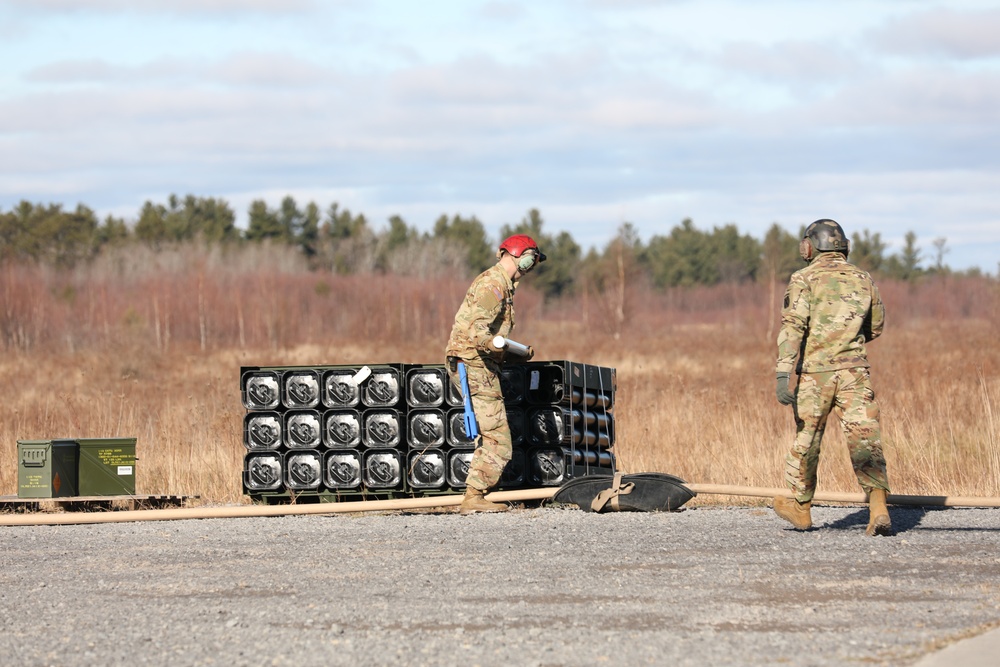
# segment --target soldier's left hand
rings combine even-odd
[[[777,383],[776,390],[776,397],[779,403],[783,405],[792,405],[795,401],[795,396],[789,389],[789,373],[777,373],[776,376]]]

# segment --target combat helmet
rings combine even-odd
[[[807,228],[800,246],[800,255],[809,262],[817,253],[830,252],[841,252],[846,257],[849,253],[849,239],[839,224],[831,219],[820,219],[810,224]]]
[[[496,254],[498,260],[505,251],[517,260],[517,266],[523,275],[533,269],[537,264],[546,260],[546,255],[542,253],[533,238],[524,234],[516,234],[509,237],[500,244]]]

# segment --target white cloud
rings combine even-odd
[[[207,81],[231,85],[249,85],[257,87],[266,87],[279,90],[287,87],[310,88],[320,88],[339,79],[336,72],[331,69],[285,53],[249,52],[235,53],[219,63],[206,68],[204,74]]]
[[[591,108],[582,115],[594,126],[600,128],[633,130],[680,130],[706,127],[717,123],[720,115],[712,106],[709,100],[701,99],[696,95],[682,92],[661,97],[645,97],[636,91],[631,91],[631,95],[627,94],[596,100]]]
[[[587,134],[600,131],[681,129],[704,126],[717,121],[718,112],[710,95],[673,86],[645,75],[610,71],[606,65],[598,73],[600,54],[583,53],[572,56],[540,58],[531,65],[517,66],[503,64],[486,57],[470,58],[443,65],[429,65],[398,70],[389,78],[389,91],[394,104],[406,109],[410,124],[431,129],[436,125],[450,133],[497,131],[508,133],[516,130],[534,136],[550,131],[554,137]]]
[[[299,87],[318,87],[336,80],[335,72],[311,62],[285,53],[248,52],[230,54],[217,62],[198,62],[188,59],[184,60],[174,57],[162,58],[140,65],[124,65],[111,63],[101,59],[84,59],[53,61],[25,72],[24,79],[29,82],[51,84],[128,84],[148,88],[156,86],[174,86],[180,84],[218,84],[228,86],[249,86],[274,88]]]
[[[869,66],[846,48],[838,44],[809,41],[785,41],[774,44],[764,44],[742,41],[727,43],[716,60],[719,66],[731,72],[742,72],[762,80],[794,86],[825,83],[860,75]]]
[[[476,13],[480,16],[489,20],[514,21],[523,18],[527,15],[527,11],[523,4],[516,2],[493,0],[478,7]]]
[[[874,46],[890,53],[909,55],[923,55],[952,57],[962,59],[991,58],[1000,55],[1000,9],[976,11],[958,11],[950,9],[936,9],[895,19],[883,27],[872,31],[868,37]]]
[[[622,10],[652,8],[659,8],[666,5],[690,3],[693,0],[587,0],[587,4],[600,9],[611,10]]]
[[[1000,71],[965,72],[951,67],[929,66],[908,68],[885,73],[881,76],[846,85],[838,92],[819,104],[807,115],[824,124],[838,124],[860,126],[933,126],[944,127],[969,124],[985,126],[994,131],[997,127],[1000,104]]]
[[[317,6],[317,0],[144,0],[137,2],[130,0],[0,0],[0,5],[37,13],[50,12],[151,13],[191,14],[252,13],[273,13],[280,14],[297,13],[315,10]]]

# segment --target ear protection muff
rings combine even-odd
[[[815,257],[815,251],[809,238],[803,238],[799,245],[799,253],[803,260],[809,262]],[[849,239],[845,241],[845,246],[843,253],[845,258],[849,256],[850,250],[850,241]]]
[[[538,263],[538,255],[532,250],[526,250],[517,260],[517,267],[523,275],[528,272]]]
[[[811,261],[814,255],[814,249],[809,238],[805,238],[800,241],[799,250],[800,257],[807,262]]]

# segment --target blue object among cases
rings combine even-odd
[[[457,365],[463,398],[464,410],[464,424],[467,437],[473,441],[479,434],[478,428],[471,400],[466,368],[464,362],[459,362]]]

